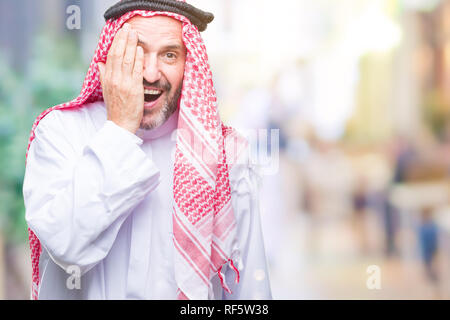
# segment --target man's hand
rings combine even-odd
[[[120,29],[115,37],[108,54],[106,64],[102,63],[98,63],[103,94],[107,110],[107,119],[111,121],[133,133],[139,129],[142,120],[144,108],[143,65],[144,61],[144,55],[143,48],[138,45],[138,36],[136,32],[132,30],[130,25],[126,23],[122,29]]]

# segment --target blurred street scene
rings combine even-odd
[[[274,130],[277,140],[267,139],[269,160],[276,164],[276,170],[261,170],[260,209],[270,274],[274,299],[450,299],[450,0],[279,0],[276,6],[267,0],[187,0],[192,4],[215,14],[215,20],[203,34],[212,67],[223,122],[244,130]],[[0,299],[29,299],[31,268],[22,194],[26,147],[33,121],[44,109],[77,97],[104,22],[103,13],[116,0],[1,0],[0,8]],[[71,6],[80,7],[80,28],[70,28]]]

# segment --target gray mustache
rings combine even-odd
[[[147,81],[144,78],[143,84],[144,86],[149,87],[153,87],[157,89],[166,91],[170,91],[171,87],[170,83],[166,82],[167,83],[163,83],[160,81],[155,82],[151,83]]]

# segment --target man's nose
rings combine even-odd
[[[161,79],[161,73],[159,67],[159,63],[156,55],[148,55],[145,60],[144,62],[144,66],[143,75],[145,80],[151,83],[153,83]]]

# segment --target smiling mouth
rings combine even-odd
[[[157,100],[163,93],[163,91],[162,90],[148,89],[144,89],[144,98],[145,102],[153,102]]]

